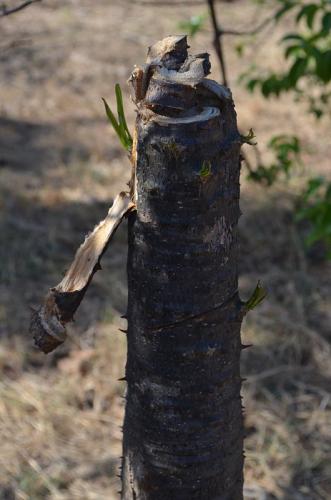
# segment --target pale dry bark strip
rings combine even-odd
[[[128,193],[121,192],[116,197],[105,219],[99,223],[87,237],[77,251],[74,259],[69,269],[60,283],[55,287],[49,290],[40,308],[33,312],[30,325],[30,331],[33,335],[36,346],[46,353],[50,352],[66,340],[66,331],[65,324],[72,320],[73,316],[84,296],[94,274],[100,268],[100,260],[117,228],[126,214],[135,207]]]

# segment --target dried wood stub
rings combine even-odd
[[[112,237],[123,218],[134,206],[129,195],[122,191],[116,198],[105,219],[98,224],[86,238],[84,242],[79,248],[69,269],[60,283],[55,287],[49,290],[41,307],[32,313],[30,327],[36,346],[45,353],[49,353],[64,342],[66,338],[65,324],[72,320],[73,316],[84,296],[94,274],[100,267],[100,260]]]

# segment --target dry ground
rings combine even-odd
[[[29,305],[36,305],[49,286],[57,284],[84,234],[103,217],[114,194],[123,187],[129,176],[129,165],[106,121],[100,99],[102,95],[111,100],[115,81],[123,86],[133,65],[144,60],[147,46],[163,36],[177,31],[177,21],[204,11],[203,7],[143,8],[118,0],[46,0],[0,22],[0,222],[1,226],[0,271],[0,443],[0,499],[102,500],[116,498],[118,458],[120,454],[123,383],[116,380],[124,374],[125,338],[118,330],[126,301],[125,263],[126,257],[126,231],[123,226],[117,233],[114,246],[104,259],[103,272],[97,275],[71,329],[71,340],[55,354],[46,357],[36,352],[28,335]],[[303,231],[293,223],[292,208],[294,197],[307,174],[327,171],[331,154],[328,122],[317,124],[289,99],[265,101],[257,95],[248,95],[235,80],[253,57],[272,67],[280,67],[279,49],[275,43],[280,32],[268,29],[240,61],[234,53],[235,39],[227,40],[228,66],[241,129],[253,126],[261,144],[274,132],[298,132],[305,145],[306,171],[298,172],[290,184],[282,184],[267,190],[248,184],[243,173],[241,236],[241,291],[245,297],[260,278],[269,288],[269,299],[246,319],[243,329],[244,342],[255,344],[243,354],[243,374],[248,378],[243,390],[246,409],[246,499],[310,500],[331,498],[330,317],[330,269],[317,250],[306,256],[302,246]],[[233,27],[253,26],[266,13],[245,0],[221,6],[225,26]],[[209,28],[192,42],[194,51],[212,50]],[[135,111],[126,98],[131,126]],[[213,75],[218,78],[217,61]]]

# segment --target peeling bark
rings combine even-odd
[[[63,343],[66,338],[65,324],[72,321],[74,314],[83,298],[95,272],[101,268],[100,260],[112,237],[123,218],[134,206],[128,194],[121,192],[116,198],[105,219],[98,224],[77,251],[74,259],[69,269],[60,283],[55,287],[49,290],[41,307],[32,313],[30,327],[36,346],[47,354]]]
[[[188,56],[186,37],[168,37],[149,49],[147,65],[135,69],[131,79],[138,110],[134,156],[135,168],[133,187],[137,211],[129,215],[128,292],[128,354],[126,370],[127,394],[124,427],[122,475],[122,498],[126,500],[206,499],[211,500],[241,500],[243,496],[243,428],[240,389],[240,331],[243,309],[237,290],[237,223],[240,213],[239,206],[240,136],[237,129],[234,107],[229,90],[206,78],[209,71],[208,55]]]

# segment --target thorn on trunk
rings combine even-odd
[[[246,348],[252,347],[253,344],[249,344],[245,345],[246,344],[241,344],[241,350],[248,349]]]
[[[128,330],[123,329],[119,328],[119,331],[124,333],[127,334]]]
[[[127,381],[127,379],[124,375],[124,377],[117,379],[119,381]]]

